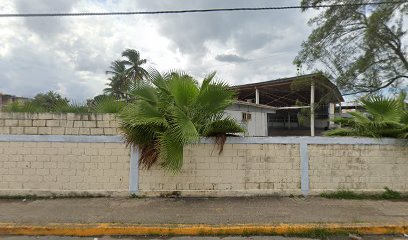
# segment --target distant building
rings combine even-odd
[[[236,101],[233,105],[229,107],[224,111],[225,115],[234,118],[239,123],[246,128],[246,132],[243,136],[268,136],[267,119],[268,114],[275,114],[277,109],[277,108],[271,106],[258,104],[242,101]]]
[[[344,101],[341,94],[336,85],[331,82],[328,78],[321,74],[311,74],[262,82],[239,85],[231,87],[237,94],[238,102],[233,106],[229,108],[226,112],[240,122],[246,125],[248,129],[247,136],[301,136],[320,135],[326,130],[334,126],[333,119],[335,115],[335,110],[339,111],[340,103]],[[313,103],[314,107],[314,121],[311,121],[311,114],[310,107]],[[250,113],[250,118],[245,114]]]
[[[14,102],[18,101],[19,102],[24,102],[29,100],[29,98],[22,97],[18,97],[13,95],[11,95],[0,93],[0,107],[8,104]]]

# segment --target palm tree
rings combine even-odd
[[[127,66],[128,66],[127,70],[127,74],[131,81],[135,83],[141,82],[142,81],[148,76],[148,72],[141,66],[147,62],[147,60],[145,59],[141,59],[140,54],[137,50],[131,49],[126,49],[126,50],[122,52],[122,57],[124,57],[127,59],[122,62]]]
[[[107,80],[111,81],[105,85],[108,85],[109,87],[104,89],[104,93],[120,98],[124,98],[126,97],[126,93],[128,89],[130,84],[130,80],[127,76],[127,70],[124,61],[120,60],[116,60],[111,63],[110,70],[106,71],[106,75],[107,74],[113,75]]]
[[[225,142],[225,136],[230,133],[235,133],[245,131],[233,119],[223,118],[223,110],[233,102],[234,94],[224,82],[213,81],[215,73],[208,75],[200,86],[197,81],[190,76],[180,72],[170,72],[162,74],[154,70],[149,73],[149,80],[153,85],[146,84],[134,89],[131,93],[133,101],[125,107],[119,115],[121,122],[121,126],[126,142],[131,145],[139,145],[141,152],[140,163],[148,168],[158,160],[163,167],[177,172],[182,166],[183,160],[183,145],[197,143],[200,136],[210,137],[214,136],[220,139],[219,143]]]
[[[374,137],[378,138],[380,137],[403,138],[408,139],[408,110],[405,101],[406,93],[401,93],[398,98],[390,98],[379,96],[370,96],[361,100],[362,106],[365,110],[365,112],[351,112],[352,118],[339,118],[334,121],[341,124],[342,128],[335,129],[327,132],[327,135],[332,136],[357,136]]]

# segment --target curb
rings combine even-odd
[[[159,235],[168,236],[181,235],[188,236],[211,235],[292,235],[310,234],[318,232],[323,232],[331,234],[351,233],[362,234],[403,234],[408,232],[408,224],[381,225],[365,224],[289,224],[267,225],[177,225],[168,224],[150,225],[143,225],[111,224],[107,223],[95,224],[52,224],[41,226],[24,225],[0,223],[0,235],[14,235],[37,236],[45,235],[50,236],[77,236],[81,237],[88,236],[117,235]]]

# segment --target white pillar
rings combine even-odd
[[[255,96],[256,100],[255,98],[256,102],[254,103],[259,104],[259,90],[257,89],[255,89]]]
[[[329,129],[333,128],[334,126],[335,109],[335,104],[333,103],[329,103]]]
[[[311,115],[310,122],[311,136],[315,136],[315,111],[314,107],[315,99],[315,83],[313,79],[311,82],[311,90],[310,107]]]

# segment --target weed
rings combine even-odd
[[[390,189],[387,187],[385,187],[385,192],[382,193],[381,196],[383,199],[401,199],[402,197],[401,193],[398,192]]]
[[[385,187],[383,193],[370,194],[366,193],[357,193],[352,191],[346,190],[342,190],[334,192],[323,193],[319,196],[326,198],[331,199],[349,199],[360,200],[364,199],[373,200],[391,200],[408,199],[408,196],[404,196],[399,192],[392,190],[387,187]]]
[[[316,228],[317,229],[313,229],[307,232],[301,233],[292,233],[286,234],[283,236],[288,237],[295,237],[306,238],[310,238],[327,239],[332,236],[342,236],[348,234],[345,232],[339,232],[333,233],[326,229]]]

